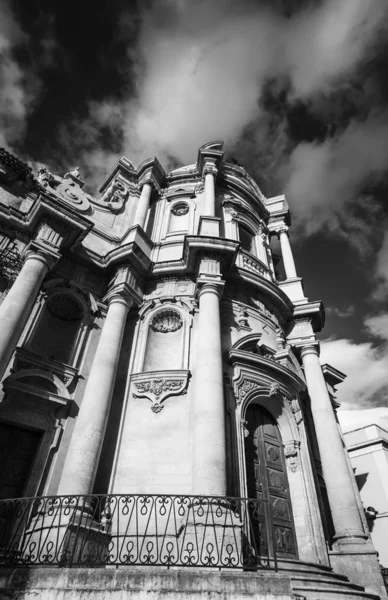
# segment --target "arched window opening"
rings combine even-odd
[[[248,252],[255,255],[257,254],[256,249],[255,235],[245,226],[240,223],[239,226],[239,237],[241,244],[242,248]]]
[[[297,558],[297,552],[292,510],[283,447],[278,426],[270,414],[259,405],[253,404],[247,408],[246,417],[247,436],[245,440],[245,450],[248,497],[256,499],[260,502],[260,509],[256,518],[257,526],[254,534],[256,538],[256,544],[266,553],[274,547],[278,557]]]
[[[183,321],[182,317],[178,311],[173,309],[166,309],[157,313],[150,321],[148,332],[143,371],[169,370],[182,368],[183,344]]]
[[[189,225],[189,205],[185,202],[176,202],[172,207],[170,213],[168,232],[173,233],[185,231],[188,231]]]
[[[71,363],[80,329],[80,325],[84,314],[83,307],[81,303],[74,294],[61,291],[50,296],[47,301],[43,309],[36,328],[31,339],[28,344],[28,349],[39,355],[59,361],[66,364]]]

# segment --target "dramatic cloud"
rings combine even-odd
[[[0,100],[0,146],[12,145],[13,141],[23,133],[24,129],[27,110],[28,96],[26,93],[24,76],[22,71],[13,57],[13,48],[25,40],[25,35],[20,29],[11,11],[10,5],[6,0],[0,3],[0,85],[1,89]]]
[[[129,59],[136,64],[135,73],[137,79],[136,96],[104,103],[101,113],[93,105],[93,121],[103,126],[116,125],[119,111],[123,138],[123,150],[135,163],[155,153],[168,166],[177,162],[181,164],[194,161],[198,146],[212,139],[223,139],[231,146],[239,141],[247,127],[258,128],[258,139],[265,129],[267,116],[260,105],[261,94],[268,78],[274,78],[291,86],[290,102],[300,97],[305,99],[317,93],[326,93],[336,87],[340,78],[349,75],[377,42],[388,7],[385,0],[330,0],[318,3],[304,3],[304,9],[287,18],[273,7],[248,0],[237,3],[227,0],[204,1],[165,0],[144,11],[137,46],[129,51]],[[291,192],[300,203],[309,204],[311,181],[306,176],[311,167],[321,175],[328,160],[325,156],[331,148],[315,150],[317,166],[302,146],[293,157],[290,185]],[[302,201],[297,194],[294,172],[302,172],[305,183],[301,183]],[[121,22],[120,35],[125,36],[127,18]],[[314,198],[310,200],[315,207],[317,202]],[[256,168],[252,163],[247,168]]]
[[[360,409],[370,407],[388,407],[388,312],[365,319],[365,325],[371,337],[380,339],[379,346],[371,342],[357,343],[347,339],[331,339],[323,341],[321,345],[321,364],[328,363],[346,374],[347,378],[339,385],[337,397],[344,410]]]
[[[324,223],[329,223],[333,228],[338,227],[340,221],[344,216],[349,205],[358,200],[362,184],[371,176],[380,177],[387,169],[388,143],[388,112],[370,115],[364,122],[353,121],[348,128],[337,136],[327,139],[323,143],[299,144],[292,154],[290,160],[290,177],[287,187],[288,194],[292,202],[293,212],[297,219],[312,231],[318,231]],[[359,228],[361,224],[348,216],[346,226]]]

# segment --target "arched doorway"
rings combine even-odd
[[[247,483],[248,497],[258,499],[263,503],[260,512],[257,536],[257,545],[266,553],[275,547],[277,557],[292,558],[297,558],[297,549],[288,481],[282,442],[278,426],[270,414],[259,405],[253,404],[248,407],[246,414],[246,425],[248,432],[245,442],[245,448]]]

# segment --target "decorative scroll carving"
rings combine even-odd
[[[179,312],[171,309],[168,309],[163,311],[156,314],[151,321],[150,325],[153,330],[157,332],[166,333],[172,332],[176,331],[182,327],[183,323],[182,317]]]
[[[201,181],[196,185],[195,190],[195,194],[196,196],[203,193],[204,191],[204,183],[205,182]]]
[[[158,378],[149,373],[143,373],[132,377],[133,381],[133,386],[137,391],[132,394],[134,398],[147,398],[151,403],[151,410],[155,413],[160,412],[164,407],[163,402],[169,397],[175,395],[182,395],[186,394],[189,375],[189,371],[163,371],[158,373]]]
[[[109,186],[102,196],[100,202],[98,202],[99,205],[110,209],[112,212],[117,213],[121,210],[125,203],[129,195],[130,190],[127,184],[123,181],[119,179],[115,179]]]
[[[296,472],[298,467],[299,460],[298,459],[299,450],[300,446],[300,441],[293,440],[284,444],[284,449],[285,457],[287,461],[287,465],[291,472]]]
[[[281,394],[281,389],[279,384],[275,382],[274,381],[271,385],[269,392],[269,396],[272,397],[273,397],[277,396]]]
[[[239,406],[246,396],[248,392],[259,387],[258,383],[250,381],[244,380],[242,384],[239,386],[237,403]]]
[[[181,202],[179,202],[174,205],[171,210],[172,214],[176,216],[182,216],[186,215],[189,211],[189,207],[187,203]]]

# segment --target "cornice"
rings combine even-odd
[[[81,242],[88,233],[93,228],[94,224],[88,219],[69,206],[46,194],[41,193],[35,201],[28,212],[24,213],[13,207],[7,207],[0,204],[0,221],[4,222],[8,225],[23,233],[28,232],[31,236],[42,221],[49,218],[67,227],[68,233],[66,240],[66,246],[73,246]]]
[[[269,212],[265,205],[265,198],[255,181],[240,167],[226,163],[222,167],[219,177],[219,188],[224,188],[226,192],[233,191],[244,198],[247,197],[253,202],[258,210],[260,217],[267,222],[270,216]]]
[[[229,349],[228,354],[229,362],[234,366],[240,366],[251,369],[253,368],[256,372],[264,372],[271,375],[275,381],[277,380],[285,382],[293,387],[295,391],[299,392],[306,389],[306,384],[295,372],[288,369],[281,365],[274,359],[270,359],[245,351],[237,349],[233,347]]]
[[[294,319],[305,318],[310,318],[314,332],[319,332],[324,327],[325,321],[325,316],[323,304],[321,301],[315,301],[302,304],[294,304],[294,313],[293,315]]]

